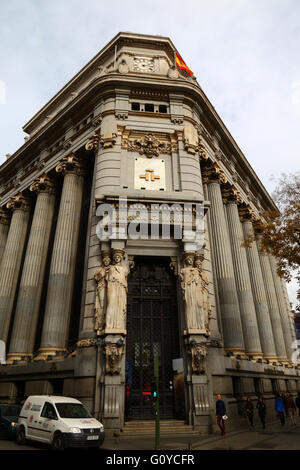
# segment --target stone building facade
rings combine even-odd
[[[1,200],[0,227],[0,339],[6,343],[7,361],[0,368],[0,401],[16,402],[31,394],[62,394],[79,398],[103,421],[108,433],[124,429],[125,414],[136,419],[153,419],[153,408],[149,394],[152,385],[154,355],[159,356],[161,417],[182,419],[201,432],[210,432],[215,426],[214,404],[217,393],[221,393],[227,403],[232,426],[241,424],[243,399],[263,394],[272,414],[274,393],[286,391],[295,394],[300,391],[300,375],[293,353],[295,334],[285,285],[277,275],[275,258],[260,249],[259,224],[264,212],[275,205],[196,80],[174,66],[174,46],[168,38],[120,32],[24,126],[25,142],[0,168]],[[149,237],[127,236],[129,224],[148,231]],[[162,236],[167,224],[162,211],[171,207],[173,212],[169,222],[170,236]],[[101,217],[103,207],[111,207],[118,216],[115,221]],[[110,232],[107,238],[100,237],[99,224]],[[201,244],[194,237],[199,219],[200,223]],[[258,241],[244,243],[256,231]],[[141,207],[147,218],[137,219]],[[130,390],[125,400],[125,383]],[[179,221],[184,221],[177,237]]]

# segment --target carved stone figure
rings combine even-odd
[[[194,345],[189,345],[188,350],[188,352],[191,356],[191,360],[192,370],[194,374],[204,374],[206,369],[205,364],[205,360],[207,353],[207,349],[205,345],[203,344],[192,344]]]
[[[209,325],[209,321],[211,317],[211,306],[209,292],[208,288],[209,284],[209,279],[206,273],[202,270],[202,265],[204,257],[203,255],[196,255],[195,260],[195,266],[198,270],[199,274],[199,279],[200,281],[197,292],[198,296],[200,296],[199,301],[201,305],[201,314],[202,320],[201,322],[208,336],[210,333]]]
[[[107,303],[107,276],[111,260],[109,251],[102,252],[102,265],[99,270],[95,273],[94,278],[97,283],[96,295],[95,306],[95,323],[94,328],[97,332],[97,334],[101,334],[104,332],[105,324],[105,315]]]
[[[124,331],[125,327],[127,296],[127,276],[129,272],[128,268],[122,264],[124,257],[124,250],[114,250],[113,255],[113,264],[109,266],[107,273],[107,299],[106,322],[105,332],[108,332],[112,330],[119,330]]]
[[[180,271],[181,286],[183,294],[185,304],[185,308],[186,320],[188,330],[199,330],[203,329],[204,325],[202,318],[202,299],[199,291],[200,279],[199,271],[194,265],[194,253],[190,253],[186,252],[188,253],[184,253],[184,267]]]
[[[110,374],[111,375],[115,374],[119,374],[121,370],[120,361],[121,363],[122,356],[124,353],[124,346],[118,346],[117,344],[111,343],[107,343],[105,346],[106,368],[106,374]]]

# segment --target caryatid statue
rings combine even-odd
[[[206,331],[207,336],[210,334],[209,323],[211,316],[211,307],[209,291],[208,287],[209,285],[209,279],[207,274],[203,270],[202,265],[204,257],[202,254],[196,254],[195,259],[195,266],[198,270],[200,279],[200,283],[198,289],[198,294],[201,297],[200,302],[202,306],[201,312],[202,322],[203,326]]]
[[[208,287],[208,278],[202,269],[202,265],[203,255],[196,255],[192,252],[186,252],[184,255],[184,266],[180,272],[181,285],[185,304],[185,309],[187,328],[188,331],[207,335],[209,334],[209,317],[210,307]]]
[[[96,295],[95,306],[95,321],[94,328],[98,334],[103,334],[105,327],[105,316],[107,304],[107,276],[111,260],[109,251],[102,251],[102,265],[96,273],[95,272],[94,278],[97,283]]]
[[[188,330],[201,330],[201,299],[197,292],[200,281],[199,271],[194,265],[194,260],[195,254],[192,252],[187,252],[183,254],[184,260],[184,267],[180,270],[180,274],[181,286],[183,294],[185,306],[186,322]]]
[[[126,316],[127,294],[127,277],[130,270],[123,264],[124,256],[124,251],[119,249],[113,249],[113,264],[110,265],[107,272],[107,299],[106,320],[105,333],[112,333],[117,331],[124,332],[126,328]]]

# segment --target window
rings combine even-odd
[[[55,409],[51,403],[46,402],[43,408],[41,415],[41,417],[53,419],[57,419],[57,415]]]
[[[90,418],[91,414],[89,412],[82,404],[78,403],[56,403],[56,407],[61,418]]]
[[[134,102],[133,104],[132,102],[131,109],[134,111],[140,111],[140,103],[138,103]]]
[[[159,105],[159,112],[162,113],[167,113],[167,106],[165,105]]]
[[[148,112],[154,112],[154,105],[152,104],[146,103],[145,106],[145,111]]]

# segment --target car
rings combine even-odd
[[[68,397],[46,395],[30,396],[26,399],[19,416],[17,428],[17,443],[21,445],[26,443],[26,439],[50,444],[54,450],[61,450],[74,447],[89,448],[97,449],[102,445],[105,436],[103,425],[99,421],[92,417],[90,413],[87,409],[79,400]]]
[[[9,404],[0,404],[0,437],[5,439],[14,439],[16,436],[16,432],[19,414],[21,409],[21,405]]]

